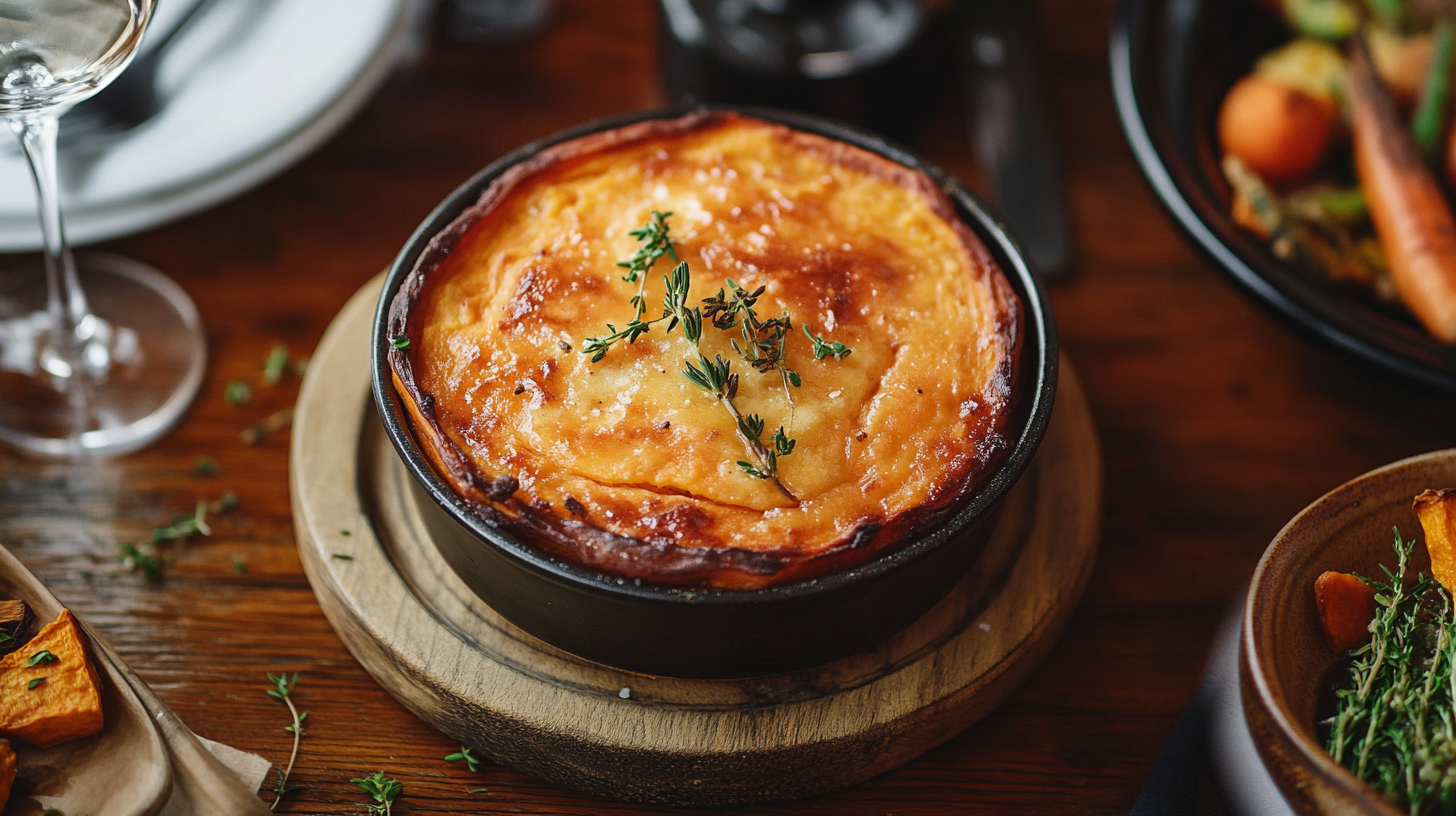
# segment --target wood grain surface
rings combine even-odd
[[[348,127],[295,168],[231,202],[173,224],[102,245],[165,270],[196,298],[214,355],[202,395],[180,427],[152,448],[121,460],[80,466],[31,462],[0,452],[0,539],[65,602],[80,611],[198,734],[286,762],[288,712],[265,695],[268,672],[300,672],[295,698],[311,717],[294,779],[305,787],[278,808],[285,813],[358,813],[365,799],[347,780],[382,769],[406,784],[395,813],[617,814],[667,812],[576,794],[492,765],[475,774],[441,759],[457,747],[390,698],[354,661],[324,619],[298,561],[289,502],[287,431],[247,447],[239,430],[294,401],[298,382],[264,386],[259,369],[275,341],[305,357],[350,295],[383,267],[433,206],[471,173],[523,142],[583,120],[661,104],[648,0],[561,0],[554,24],[540,39],[514,46],[477,47],[435,42],[418,63],[402,68]],[[1080,370],[1098,425],[1106,467],[1102,549],[1086,596],[1042,668],[992,716],[907,765],[849,789],[792,803],[726,809],[740,814],[1101,814],[1127,811],[1197,682],[1218,621],[1274,534],[1298,509],[1350,477],[1401,457],[1456,445],[1456,398],[1404,383],[1308,342],[1249,304],[1177,234],[1143,183],[1115,120],[1105,55],[1113,0],[1039,1],[1039,28],[1080,258],[1074,278],[1051,291],[1063,347]],[[189,543],[160,583],[117,571],[117,542],[147,540],[152,530],[228,489],[239,495],[240,508],[213,520],[213,537]],[[953,94],[911,142],[973,187],[978,184]],[[252,402],[236,408],[223,401],[224,385],[236,377],[254,382]],[[219,464],[212,478],[190,473],[203,454]]]

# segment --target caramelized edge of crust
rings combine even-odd
[[[839,543],[807,558],[795,550],[755,552],[730,548],[684,547],[621,536],[577,520],[537,511],[513,495],[519,485],[514,477],[483,475],[439,427],[431,395],[421,392],[412,369],[412,348],[387,350],[391,378],[418,444],[437,474],[482,520],[574,565],[619,577],[643,580],[661,586],[707,586],[724,589],[753,589],[796,582],[852,569],[950,517],[962,501],[985,484],[1014,443],[1002,433],[1016,407],[1023,331],[1019,299],[982,240],[961,220],[948,196],[923,172],[848,143],[727,111],[696,111],[675,119],[656,119],[594,133],[552,145],[506,170],[443,230],[431,238],[391,301],[387,315],[388,336],[413,336],[410,331],[426,277],[438,267],[462,237],[501,201],[531,177],[562,161],[661,136],[672,136],[738,121],[756,122],[786,133],[788,141],[804,151],[921,195],[953,230],[970,257],[985,270],[995,304],[1000,363],[990,382],[1001,386],[995,409],[980,419],[979,431],[999,444],[981,461],[981,467],[921,504],[891,518],[864,520],[842,536]]]

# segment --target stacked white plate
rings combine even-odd
[[[99,147],[63,148],[60,155],[61,193],[71,243],[84,244],[136,232],[188,215],[256,186],[296,162],[335,133],[352,117],[389,73],[405,44],[414,0],[221,0],[198,17],[169,47],[157,83],[167,104],[157,116],[120,138]],[[32,182],[21,154],[7,143],[0,150],[0,251],[34,250],[41,246]],[[194,0],[161,2],[143,51],[160,40]]]

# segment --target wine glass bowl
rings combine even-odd
[[[57,180],[56,145],[58,115],[105,86],[131,61],[152,14],[153,0],[0,0],[0,116],[17,135],[34,177],[44,246],[43,273],[14,270],[0,284],[0,427],[0,441],[33,454],[59,458],[116,455],[134,450],[157,438],[178,420],[200,385],[207,353],[197,310],[178,285],[143,264],[114,256],[85,256],[79,266],[65,239]]]
[[[153,0],[43,0],[21,4],[8,0],[0,0],[0,115],[51,110],[83,100],[103,87],[131,62],[152,12]]]

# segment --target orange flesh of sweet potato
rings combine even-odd
[[[1341,653],[1357,647],[1369,640],[1368,626],[1373,614],[1374,590],[1354,575],[1330,571],[1325,571],[1315,581],[1315,597],[1325,638],[1332,650]]]
[[[84,637],[69,611],[63,609],[55,622],[46,626],[24,647],[0,659],[0,732],[44,748],[99,732],[103,724],[99,682],[95,669],[86,654]],[[49,651],[57,660],[34,666],[26,665],[40,651]],[[44,677],[43,681],[31,687],[33,680]]]
[[[0,808],[3,808],[8,801],[17,772],[17,758],[13,748],[7,740],[0,740]]]
[[[1436,490],[1429,489],[1414,498],[1413,505],[1425,534],[1426,544],[1431,560],[1432,575],[1448,592],[1455,593],[1456,581],[1456,487]]]

